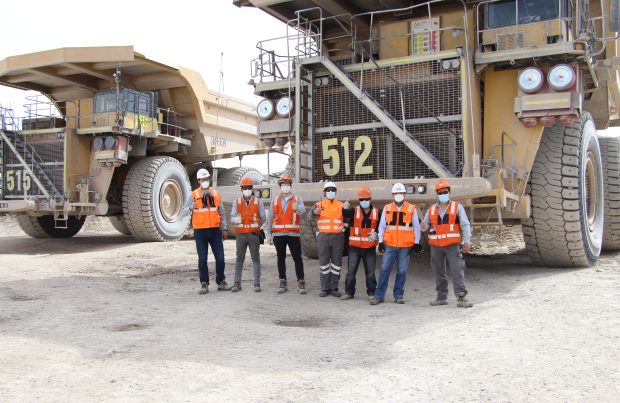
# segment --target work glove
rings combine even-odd
[[[345,209],[349,209],[350,207],[350,203],[348,200],[344,202],[343,207]]]
[[[321,207],[317,206],[315,206],[313,210],[313,214],[315,215],[319,215],[323,209]]]
[[[235,217],[231,217],[231,223],[235,225],[240,225],[242,220],[240,216],[233,216]]]
[[[267,241],[269,245],[273,245],[273,236],[270,232],[268,235],[267,233]]]
[[[378,234],[375,232],[371,232],[368,237],[368,239],[370,242],[374,242],[378,240]]]
[[[420,244],[414,244],[411,249],[411,255],[413,256],[417,256],[421,259],[423,258],[422,253],[422,248]]]
[[[378,247],[378,251],[382,253],[385,252],[385,246],[383,242],[379,243]]]

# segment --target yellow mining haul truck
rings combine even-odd
[[[390,200],[391,183],[404,182],[410,201],[427,206],[437,198],[433,188],[436,178],[448,179],[454,197],[464,203],[475,226],[496,226],[522,224],[527,250],[534,262],[548,266],[575,267],[594,265],[602,250],[620,249],[620,221],[619,138],[598,136],[596,131],[620,124],[619,45],[619,0],[553,0],[417,1],[401,0],[335,1],[269,1],[233,0],[234,5],[258,7],[286,24],[281,37],[260,41],[251,67],[256,94],[265,98],[258,105],[258,134],[266,146],[276,149],[289,142],[295,147],[291,167],[297,182],[296,189],[309,202],[317,201],[321,194],[319,181],[339,181],[339,197],[354,200],[361,183],[373,189],[377,205]],[[311,238],[302,243],[307,255],[316,255]]]
[[[243,177],[250,177],[259,185],[263,176],[253,168],[234,168],[217,172],[211,164],[218,159],[265,152],[265,148],[256,136],[257,117],[254,106],[209,90],[198,73],[184,68],[174,68],[147,58],[128,46],[111,47],[64,48],[6,58],[0,62],[0,84],[22,89],[39,91],[43,96],[28,98],[24,117],[9,109],[0,107],[0,176],[1,180],[0,213],[16,214],[20,227],[29,235],[35,237],[70,237],[78,233],[88,215],[110,216],[112,223],[119,231],[145,241],[166,241],[179,239],[187,228],[190,217],[181,210],[190,193],[190,181],[200,167],[207,167],[223,184],[234,185]]]

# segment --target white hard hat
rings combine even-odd
[[[210,174],[207,169],[201,168],[203,169],[199,169],[196,176],[198,180],[199,179],[210,178]]]
[[[337,190],[337,187],[335,183],[331,181],[329,181],[325,183],[323,188],[324,190],[328,188],[336,188]]]
[[[392,188],[392,193],[404,193],[407,191],[402,183],[395,183]]]

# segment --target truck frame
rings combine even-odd
[[[599,135],[596,131],[620,125],[619,40],[620,8],[617,0],[540,0],[424,1],[374,0],[354,2],[316,0],[266,1],[233,0],[234,5],[259,8],[285,23],[282,36],[257,42],[257,57],[250,62],[255,93],[265,98],[258,105],[258,135],[266,146],[276,151],[289,142],[294,147],[289,171],[294,175],[296,191],[311,203],[320,199],[323,180],[338,181],[339,198],[354,200],[362,182],[373,190],[374,203],[389,202],[391,184],[402,181],[407,189],[407,199],[422,208],[437,200],[433,185],[438,177],[449,181],[453,197],[464,203],[474,226],[521,225],[529,255],[536,264],[561,267],[593,266],[602,250],[620,250],[620,144],[617,136]],[[305,228],[304,254],[315,258],[314,228]]]
[[[236,185],[243,177],[250,177],[257,185],[263,182],[263,174],[251,168],[214,169],[213,162],[220,159],[263,153],[267,150],[256,137],[257,119],[253,105],[208,89],[198,72],[183,68],[174,68],[147,58],[129,46],[64,48],[5,58],[0,63],[0,84],[21,89],[39,91],[42,95],[28,98],[24,116],[19,116],[11,109],[0,107],[0,213],[16,215],[20,227],[29,235],[35,237],[71,237],[79,232],[87,215],[109,216],[115,228],[142,241],[171,241],[180,239],[187,229],[190,217],[182,208],[190,194],[190,178],[194,183],[196,170],[206,167],[220,184]]]

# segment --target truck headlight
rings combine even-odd
[[[575,73],[573,69],[568,65],[564,64],[559,64],[550,69],[547,76],[547,80],[550,87],[554,90],[558,91],[565,90],[569,88],[574,84],[575,80]]]
[[[273,117],[275,111],[273,101],[269,99],[265,99],[261,101],[260,101],[257,107],[257,113],[260,119],[263,120],[267,120]]]
[[[106,136],[104,142],[106,150],[107,149],[112,149],[116,146],[117,142],[115,137],[113,136]]]
[[[543,81],[543,75],[540,69],[533,67],[529,67],[524,70],[519,74],[518,81],[519,88],[524,92],[528,93],[532,93],[538,91],[542,87]]]
[[[276,110],[277,114],[281,117],[288,117],[291,112],[293,105],[293,101],[287,96],[286,96],[279,99],[276,105]]]

